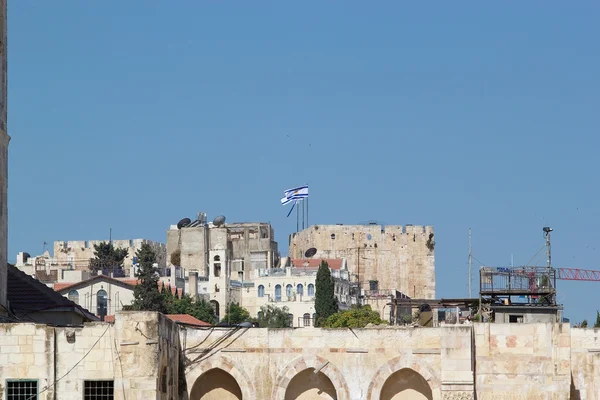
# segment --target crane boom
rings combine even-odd
[[[558,274],[557,279],[566,280],[591,281],[600,281],[600,270],[590,270],[570,268],[557,268]]]

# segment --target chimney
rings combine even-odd
[[[189,293],[193,301],[196,301],[198,297],[198,274],[197,270],[191,270],[189,273],[189,278],[188,282],[189,288]]]

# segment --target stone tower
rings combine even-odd
[[[7,246],[8,224],[7,199],[8,161],[8,146],[10,139],[7,133],[7,0],[0,0],[0,313],[2,313],[7,305]]]

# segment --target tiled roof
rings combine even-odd
[[[99,281],[103,281],[116,284],[120,286],[129,286],[133,288],[137,282],[137,280],[128,278],[124,279],[118,279],[114,278],[104,275],[96,275],[88,279],[77,282],[62,282],[54,284],[54,290],[57,292],[65,292],[71,289],[78,287],[83,287],[94,282]]]
[[[212,325],[206,322],[200,320],[190,315],[186,314],[167,314],[166,317],[177,323],[186,324],[184,325],[201,326],[212,326]]]
[[[18,314],[31,314],[35,312],[60,308],[69,308],[76,312],[83,314],[85,319],[92,321],[98,320],[95,316],[80,306],[69,300],[44,284],[28,275],[12,265],[8,263],[8,274],[7,297],[11,308]]]
[[[322,261],[326,261],[330,269],[335,270],[340,270],[342,266],[343,259],[321,259],[316,258],[312,259],[291,259],[291,263],[292,267],[299,268],[318,268]]]
[[[200,320],[190,315],[184,314],[168,314],[165,316],[174,322],[192,326],[213,326],[206,322]],[[105,316],[104,321],[110,323],[115,323],[115,318],[114,314],[109,316]]]

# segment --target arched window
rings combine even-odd
[[[286,285],[286,296],[291,297],[293,294],[293,286],[291,284],[287,284],[289,285]]]
[[[308,296],[314,296],[314,286],[312,283],[308,285]]]
[[[215,255],[214,257],[214,261],[220,261],[220,256],[219,255]]]
[[[258,288],[258,297],[264,297],[264,287],[263,285],[259,285]]]
[[[282,291],[281,285],[277,284],[275,287],[275,301],[281,301],[281,289]]]
[[[309,313],[305,313],[303,316],[303,324],[305,327],[310,326],[310,315]]]
[[[303,295],[303,286],[302,284],[298,284],[297,287],[297,294],[301,296]]]
[[[97,315],[102,317],[107,315],[108,309],[107,311],[108,301],[107,292],[102,289],[97,292]]]
[[[293,321],[294,317],[293,314],[288,314],[289,326],[293,328]]]
[[[68,299],[78,305],[79,305],[79,295],[77,291],[75,290],[70,290],[68,294]]]

